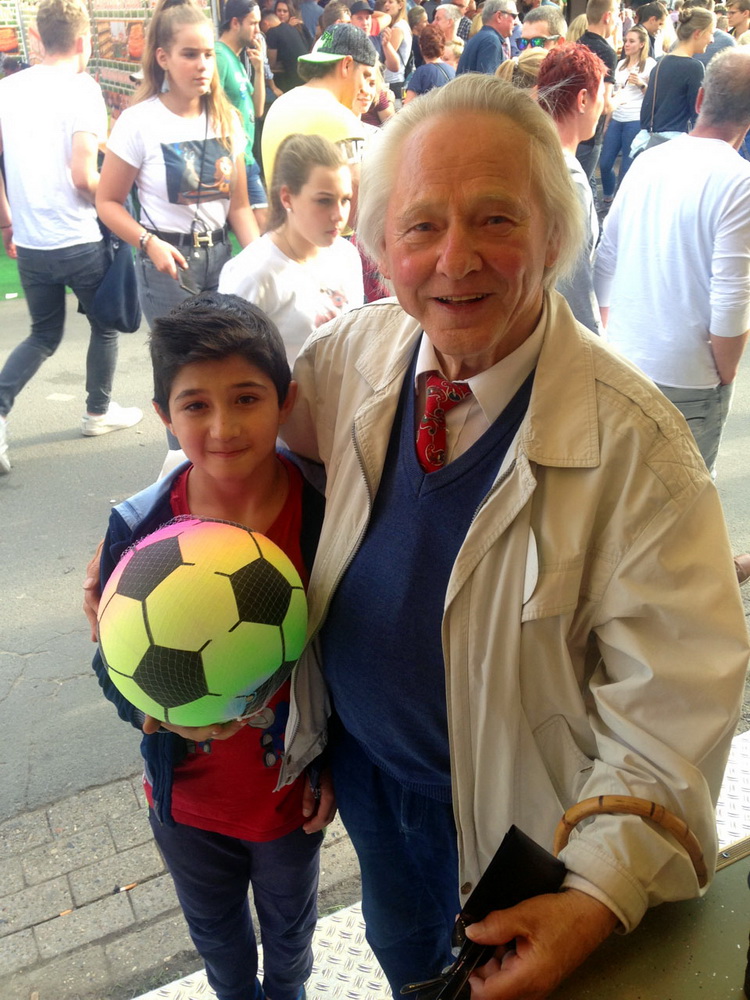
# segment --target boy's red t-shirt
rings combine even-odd
[[[171,812],[175,822],[241,839],[258,842],[276,839],[300,827],[305,820],[301,811],[305,775],[276,792],[289,709],[290,685],[288,680],[258,716],[231,738],[198,745],[174,770]],[[300,534],[302,522],[302,475],[293,464],[279,455],[289,474],[289,494],[276,522],[264,533],[289,556],[306,586],[307,577],[300,546]],[[190,514],[187,502],[187,483],[191,466],[175,480],[170,497],[174,516]],[[143,779],[149,804],[153,804],[150,784]]]

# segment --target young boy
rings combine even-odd
[[[195,729],[162,724],[134,708],[113,686],[98,652],[93,663],[105,695],[117,706],[119,715],[143,731],[144,780],[154,835],[172,875],[193,942],[205,963],[208,981],[220,1000],[298,1000],[312,968],[311,940],[317,917],[316,901],[321,830],[332,817],[327,795],[314,816],[313,796],[305,774],[276,793],[280,754],[271,752],[288,716],[290,685],[287,681],[262,712],[249,720]],[[276,453],[276,436],[294,406],[296,390],[278,331],[261,311],[238,297],[211,293],[192,298],[155,323],[150,342],[154,379],[154,405],[164,424],[176,434],[189,460],[168,477],[113,508],[101,558],[102,582],[107,580],[125,549],[176,515],[190,514],[234,521],[266,534],[288,554],[306,583],[322,518],[322,501],[290,461]],[[247,897],[252,884],[264,951],[264,986],[257,980],[257,953]]]

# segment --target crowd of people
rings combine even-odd
[[[93,664],[104,694],[141,735],[151,824],[218,1000],[302,1000],[311,967],[320,832],[338,807],[360,860],[367,937],[395,993],[450,966],[452,925],[512,823],[549,850],[560,814],[580,801],[605,796],[652,801],[689,827],[708,861],[716,855],[715,804],[743,690],[749,643],[737,584],[750,578],[750,556],[732,557],[712,477],[750,322],[750,163],[742,156],[750,118],[750,0],[731,0],[724,40],[712,0],[643,3],[588,0],[582,23],[569,25],[557,3],[498,0],[344,2],[224,0],[216,33],[198,0],[158,0],[148,24],[141,85],[107,137],[102,92],[85,70],[92,49],[83,0],[41,0],[37,22],[44,60],[0,83],[0,131],[5,162],[0,221],[6,252],[17,260],[33,326],[0,371],[0,471],[10,472],[7,418],[16,396],[63,337],[65,286],[71,287],[91,323],[84,436],[133,427],[143,413],[111,402],[118,332],[99,325],[90,305],[109,263],[98,221],[134,249],[138,294],[148,329],[156,411],[168,430],[171,457],[158,481],[113,509],[103,546],[88,568],[86,608],[95,630],[98,593],[126,548],[175,515],[226,519],[264,532],[289,553],[308,589],[311,638],[293,674],[257,718],[194,729],[146,716],[117,692],[100,652]],[[574,832],[564,851],[564,891],[527,900],[470,925],[467,936],[495,951],[470,979],[477,1000],[542,1000],[612,932],[632,930],[650,905],[695,896],[705,884],[684,848],[656,823],[604,811]],[[255,894],[265,955],[262,984],[246,896]],[[268,759],[268,728],[286,722],[286,744]],[[290,372],[284,338],[307,341]]]

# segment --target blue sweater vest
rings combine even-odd
[[[415,446],[414,362],[405,380],[389,444],[385,466],[366,536],[334,595],[322,635],[324,669],[337,712],[346,730],[356,738],[372,761],[403,786],[444,803],[451,800],[449,753],[441,627],[447,585],[454,561],[476,511],[491,488],[500,465],[526,411],[533,381],[533,372],[498,419],[469,450],[442,469],[425,475],[419,464]]]

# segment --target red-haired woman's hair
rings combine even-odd
[[[582,89],[594,96],[607,70],[606,66],[599,56],[583,45],[566,43],[552,48],[540,66],[537,82],[537,98],[540,105],[558,122],[575,112],[577,96]]]

